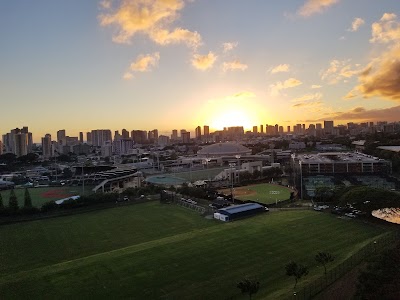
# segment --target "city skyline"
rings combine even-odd
[[[98,128],[110,128],[113,132],[122,128],[150,130],[157,128],[161,134],[171,133],[172,129],[186,129],[193,132],[198,125],[208,124],[213,131],[232,126],[243,126],[245,130],[251,130],[254,125],[277,124],[288,126],[320,123],[324,120],[334,120],[336,124],[371,121],[399,121],[400,75],[396,71],[400,64],[400,3],[386,0],[377,2],[335,0],[319,1],[312,0],[268,2],[251,5],[244,1],[215,2],[171,0],[133,0],[88,2],[72,1],[57,3],[48,0],[35,3],[20,1],[0,3],[1,36],[3,41],[0,56],[0,95],[2,102],[0,133],[4,134],[12,128],[28,125],[36,142],[47,133],[54,135],[57,130],[64,129],[72,136]]]

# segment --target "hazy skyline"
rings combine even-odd
[[[290,125],[335,120],[335,124],[361,121],[400,120],[400,2],[388,0],[374,1],[356,0],[246,1],[240,0],[212,1],[196,0],[76,1],[27,1],[14,0],[0,2],[0,35],[2,42],[0,61],[1,135],[16,127],[28,126],[36,141],[49,132],[53,135],[60,129],[66,129],[68,135],[75,136],[81,131],[104,128],[115,130],[128,129],[159,130],[161,134],[174,129],[194,130],[197,125],[209,125],[213,130],[235,125],[250,129],[252,125],[269,124]]]

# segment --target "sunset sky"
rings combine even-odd
[[[336,124],[365,121],[400,121],[400,1],[390,0],[257,0],[125,0],[119,1],[45,0],[31,1],[0,1],[0,119],[0,135],[16,127],[28,126],[37,142],[46,132],[54,135],[58,129],[65,129],[70,136],[93,129],[130,130],[137,129],[150,130],[158,127],[161,134],[170,134],[172,129],[193,131],[197,125],[209,125],[214,129],[236,125],[249,128],[253,125],[268,124],[292,125],[298,123],[313,123],[334,119]]]

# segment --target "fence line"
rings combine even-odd
[[[302,300],[309,299],[318,294],[333,283],[355,267],[368,257],[374,254],[382,251],[386,249],[396,241],[398,241],[399,237],[399,232],[392,232],[388,234],[378,238],[374,241],[372,241],[363,247],[344,261],[327,272],[326,277],[325,275],[307,284],[303,287],[293,293],[289,298],[290,299]]]

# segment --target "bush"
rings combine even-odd
[[[41,210],[42,212],[46,212],[53,211],[58,209],[58,205],[56,204],[54,200],[47,202],[42,205]]]

